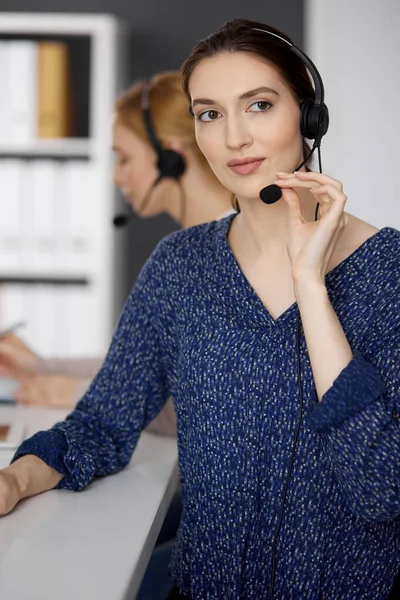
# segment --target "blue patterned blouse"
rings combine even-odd
[[[80,490],[95,478],[122,469],[129,461],[141,431],[155,417],[170,395],[174,396],[178,422],[178,446],[184,509],[172,567],[173,578],[182,592],[197,600],[266,600],[271,576],[271,544],[277,526],[299,409],[299,396],[296,367],[296,303],[276,319],[272,318],[244,276],[226,240],[232,217],[181,231],[164,238],[145,265],[123,311],[105,362],[86,394],[66,420],[24,442],[14,458],[32,452],[64,475],[58,487]],[[376,233],[326,276],[328,294],[355,355],[318,404],[304,337],[300,340],[304,411],[276,552],[275,600],[379,600],[387,597],[400,561],[400,301],[400,231],[387,227]]]

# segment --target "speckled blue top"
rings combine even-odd
[[[33,452],[65,476],[58,486],[79,491],[95,477],[111,473],[127,465],[142,430],[172,394],[177,410],[179,458],[184,508],[172,569],[173,577],[182,592],[197,600],[266,600],[271,576],[271,546],[277,524],[299,410],[299,395],[296,370],[296,303],[274,321],[244,276],[226,240],[233,215],[223,220],[177,232],[163,239],[145,265],[123,311],[104,365],[76,409],[64,421],[24,442],[15,456]],[[327,275],[326,283],[330,299],[355,355],[318,404],[304,337],[301,341],[301,366],[305,407],[278,543],[275,594],[276,600],[378,600],[386,598],[400,562],[400,420],[400,231],[384,227]]]

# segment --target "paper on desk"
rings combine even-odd
[[[2,421],[0,417],[0,449],[16,449],[22,442],[24,438],[25,426],[21,421],[16,421],[12,420],[8,421]]]
[[[0,377],[0,402],[15,402],[14,394],[15,390],[21,385],[15,380],[11,378],[4,377]]]

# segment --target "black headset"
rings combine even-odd
[[[307,139],[314,140],[314,149],[320,146],[322,138],[327,132],[329,124],[329,112],[324,100],[324,87],[321,75],[316,67],[309,57],[299,48],[281,36],[265,29],[253,27],[251,29],[255,31],[259,31],[271,36],[285,43],[300,58],[307,68],[311,76],[314,85],[315,97],[313,101],[303,101],[300,106],[301,113],[300,122],[300,127],[302,136]],[[191,105],[189,109],[190,114],[194,114]]]
[[[163,148],[156,134],[152,123],[149,100],[151,86],[151,82],[146,82],[142,90],[141,103],[146,131],[150,142],[157,154],[157,165],[159,172],[157,183],[164,178],[170,178],[178,181],[184,172],[187,165],[184,158],[180,153],[173,150]]]
[[[318,147],[329,126],[329,112],[324,100],[324,87],[321,75],[312,60],[299,48],[284,38],[277,34],[267,30],[259,28],[252,28],[253,30],[262,32],[282,41],[300,58],[307,68],[311,76],[314,85],[315,97],[313,101],[303,101],[300,106],[301,114],[300,123],[301,133],[304,138],[315,140],[314,146]]]

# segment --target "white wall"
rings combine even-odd
[[[321,72],[325,87],[325,99],[330,111],[330,128],[321,145],[323,171],[342,181],[348,198],[347,211],[379,227],[388,225],[400,229],[400,0],[305,0],[305,49]]]

